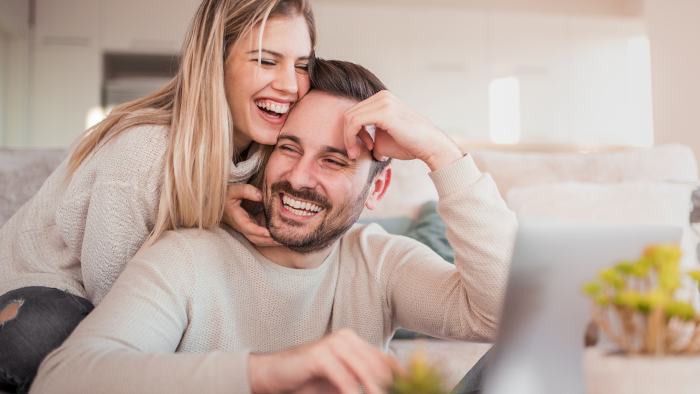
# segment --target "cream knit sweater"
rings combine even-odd
[[[68,159],[63,162],[46,181],[37,194],[18,211],[0,230],[0,295],[12,290],[28,286],[42,286],[60,289],[88,299],[95,305],[99,304],[126,264],[142,246],[155,224],[163,175],[164,159],[168,144],[168,131],[167,127],[141,126],[126,131],[106,144],[80,166],[68,183],[64,182]],[[261,159],[260,145],[254,144],[250,149],[249,159],[231,167],[229,183],[244,183],[256,171]]]
[[[431,175],[440,196],[438,208],[447,225],[447,237],[456,251],[455,266],[444,261],[429,248],[407,237],[389,235],[377,225],[356,225],[340,239],[322,265],[314,269],[293,269],[280,266],[262,256],[244,237],[225,226],[212,231],[184,230],[169,232],[153,246],[139,253],[128,265],[102,303],[78,327],[68,340],[44,360],[31,393],[190,393],[250,393],[246,360],[249,352],[270,353],[313,341],[342,328],[350,328],[371,344],[386,351],[394,329],[402,327],[443,338],[483,341],[493,338],[503,297],[517,225],[515,217],[507,208],[489,174],[480,174],[469,155]]]

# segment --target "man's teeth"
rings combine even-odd
[[[288,210],[297,215],[304,216],[309,216],[313,215],[323,209],[319,206],[309,202],[304,202],[293,199],[287,195],[283,195],[282,199],[285,206]]]
[[[283,114],[287,112],[289,109],[289,105],[278,105],[268,102],[256,102],[256,105],[260,108],[275,112],[279,114]]]

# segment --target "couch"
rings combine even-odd
[[[683,248],[685,255],[683,263],[685,267],[694,267],[698,265],[694,247],[699,242],[689,223],[691,192],[698,187],[697,163],[692,151],[683,145],[669,144],[646,149],[632,149],[600,153],[547,153],[487,150],[470,151],[478,167],[493,177],[503,197],[520,219],[541,218],[566,219],[606,222],[652,223],[677,225],[684,228]],[[395,161],[392,165],[393,176],[389,189],[376,210],[363,212],[360,220],[366,222],[377,221],[388,227],[392,227],[391,232],[401,234],[414,226],[426,204],[437,199],[437,194],[428,176],[429,169],[420,161]],[[43,182],[64,157],[63,150],[22,150],[0,149],[0,226],[6,222],[12,214],[35,194]],[[458,342],[433,339],[393,339],[389,350],[403,361],[419,347],[424,348],[429,357],[441,365],[448,386],[453,387],[489,348],[489,344]]]

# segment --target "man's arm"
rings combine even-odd
[[[455,250],[455,266],[449,265],[430,249],[421,247],[413,251],[394,267],[386,288],[396,327],[401,327],[443,338],[470,340],[489,340],[494,336],[504,295],[517,226],[515,215],[507,208],[490,176],[479,172],[469,155],[458,161],[430,174],[439,193],[438,211],[446,224],[448,241]]]
[[[45,359],[32,386],[32,392],[71,393],[190,393],[195,392],[218,393],[281,393],[299,391],[315,392],[336,391],[342,394],[360,394],[356,382],[362,382],[368,394],[381,394],[391,382],[393,373],[404,371],[397,360],[373,347],[349,330],[342,330],[312,343],[272,354],[258,355],[243,351],[228,353],[214,351],[198,354],[175,353],[192,317],[188,311],[196,308],[195,290],[214,291],[197,282],[197,252],[175,232],[167,232],[160,240],[130,261],[103,301],[76,329],[66,342]],[[217,338],[218,332],[191,332],[187,334],[192,338],[199,336],[202,340]],[[222,323],[222,330],[235,329]]]
[[[176,233],[167,233],[159,242],[130,261],[105,298],[79,326],[64,344],[45,359],[32,386],[32,392],[73,393],[177,393],[181,392],[250,393],[247,372],[247,352],[232,353],[174,354],[188,323],[186,282],[194,283],[195,272],[186,272],[192,257]]]
[[[455,144],[438,128],[387,91],[383,91],[349,109],[345,116],[345,142],[350,157],[357,157],[361,148],[356,141],[358,136],[377,158],[420,159],[433,170],[430,174],[439,194],[438,211],[447,225],[447,237],[456,254],[454,267],[448,265],[438,256],[427,248],[403,240],[389,241],[405,244],[384,246],[384,250],[402,248],[406,253],[395,254],[386,252],[396,260],[384,265],[392,272],[382,272],[394,325],[440,337],[485,340],[493,336],[504,295],[511,255],[515,240],[517,221],[514,214],[507,208],[490,176],[479,172],[470,156],[464,156]],[[374,141],[362,132],[362,125],[373,124],[377,128]]]

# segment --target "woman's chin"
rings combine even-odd
[[[276,145],[280,131],[279,129],[273,130],[266,129],[264,130],[258,130],[258,132],[254,132],[254,141],[255,141],[263,145]]]

